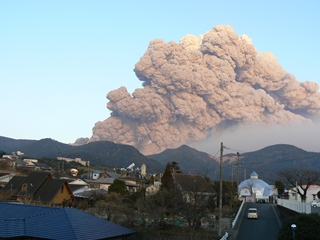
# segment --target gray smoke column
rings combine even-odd
[[[238,36],[230,26],[217,26],[201,36],[188,35],[182,38],[179,43],[171,42],[167,43],[160,39],[151,41],[147,50],[135,67],[134,71],[138,79],[143,82],[143,88],[136,89],[131,95],[124,86],[107,93],[109,101],[106,107],[112,111],[110,117],[102,122],[97,122],[93,129],[93,134],[90,141],[108,140],[113,142],[132,145],[145,154],[153,154],[169,148],[176,148],[183,144],[187,144],[203,140],[218,129],[226,128],[231,125],[235,126],[243,123],[248,124],[252,123],[261,125],[311,122],[312,117],[320,114],[320,96],[317,83],[309,82],[298,82],[293,75],[284,71],[273,54],[257,52],[250,38],[245,35]]]

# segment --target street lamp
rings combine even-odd
[[[297,227],[296,224],[291,224],[292,234],[292,239],[294,240],[295,238],[295,231]]]

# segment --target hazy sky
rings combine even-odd
[[[150,41],[160,38],[167,42],[172,41],[177,42],[187,34],[193,34],[197,36],[206,32],[216,25],[231,25],[238,35],[247,34],[252,40],[258,52],[272,52],[286,71],[295,75],[297,80],[302,81],[308,80],[320,84],[320,69],[319,64],[320,44],[320,2],[315,0],[306,2],[300,1],[176,1],[66,1],[0,1],[0,49],[1,113],[0,135],[16,139],[28,139],[39,140],[43,138],[51,138],[64,143],[71,143],[80,137],[91,137],[94,124],[109,117],[109,111],[106,107],[106,93],[124,85],[131,93],[142,84],[136,77],[133,71],[135,65],[145,52]]]

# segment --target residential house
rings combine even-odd
[[[154,195],[159,192],[161,186],[161,182],[155,182],[152,184],[146,185],[146,194],[150,195]]]
[[[135,172],[128,171],[124,173],[119,177],[119,180],[122,180],[126,182],[127,183],[131,183],[131,185],[133,186],[129,187],[129,191],[134,191],[134,192],[138,190],[144,189],[145,187],[146,180],[140,175],[135,173]]]
[[[183,192],[185,200],[188,202],[192,202],[195,198],[200,196],[202,200],[206,201],[207,200],[211,197],[215,197],[215,192],[214,190],[206,180],[202,177],[198,175],[192,174],[172,173],[173,179],[176,186],[179,189]]]
[[[102,189],[106,191],[108,191],[109,187],[113,184],[114,180],[114,178],[110,177],[106,178],[101,178],[94,180],[87,180],[90,185],[91,188],[94,189]],[[134,184],[134,183],[130,181],[126,181],[122,179],[118,179],[125,182],[126,188],[130,194],[138,191],[140,186],[141,185]]]
[[[28,176],[15,176],[6,184],[2,190],[3,191],[10,194],[10,200],[15,202],[19,202],[40,205],[56,206],[68,204],[75,204],[76,201],[71,189],[66,179],[57,179],[53,178],[52,174],[47,172],[41,172],[36,171],[28,173]]]
[[[51,166],[50,168],[47,164],[43,163],[37,163],[39,162],[35,163],[34,164],[34,170],[37,171],[51,171]]]
[[[318,196],[317,196],[320,191],[320,185],[316,183],[314,183],[310,185],[307,191],[306,198],[306,202],[309,203],[310,203],[315,200],[319,200]],[[291,200],[296,200],[300,202],[301,202],[301,198],[299,194],[296,193],[296,187],[289,189],[288,194],[288,199]],[[299,188],[301,193],[302,191],[302,190],[300,186],[298,186],[298,190]],[[302,187],[305,188],[306,186],[306,184],[303,184]]]
[[[153,183],[146,185],[146,194],[150,195],[154,195],[154,194],[158,193],[161,187],[161,179],[162,175],[161,173],[159,174],[150,175],[150,177],[153,181]]]
[[[81,179],[77,179],[75,180],[69,180],[69,185],[73,193],[73,194],[76,198],[79,197],[87,196],[87,194],[83,194],[90,190],[90,184],[86,182]]]
[[[143,188],[145,188],[145,182],[146,182],[141,176],[137,176],[134,172],[126,172],[122,174],[113,173],[109,172],[104,172],[100,173],[99,171],[95,171],[93,172],[97,174],[95,178],[85,179],[86,182],[90,184],[90,188],[94,190],[98,190],[99,189],[103,190],[108,191],[109,188],[111,184],[113,184],[114,180],[117,179],[124,181],[126,185],[126,187],[129,193],[133,193]]]
[[[13,154],[5,154],[1,157],[6,158],[8,158],[12,160],[15,160],[21,158],[17,155]]]
[[[6,185],[11,179],[14,175],[15,174],[9,173],[0,173],[0,188]]]
[[[86,199],[90,199],[94,196],[99,195],[103,195],[107,194],[107,190],[98,188],[91,188],[90,185],[89,180],[85,181],[81,179],[77,179],[72,181],[70,179],[69,181],[69,185],[73,193],[73,194],[77,201],[80,200]]]
[[[0,239],[62,239],[66,240],[109,239],[126,239],[131,235],[137,232],[122,226],[94,216],[73,208],[60,208],[43,206],[39,206],[5,203],[0,203]]]
[[[98,170],[94,170],[92,175],[92,179],[95,180],[99,178],[100,176],[100,172]]]
[[[2,170],[6,170],[12,168],[14,160],[10,159],[12,158],[4,157],[0,157],[0,169]]]
[[[91,188],[96,189],[103,189],[107,191],[111,184],[113,184],[114,178],[110,177],[106,178],[101,178],[94,180],[87,180],[87,181],[90,185]]]

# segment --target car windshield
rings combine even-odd
[[[254,209],[249,209],[249,213],[256,213],[258,211]]]

